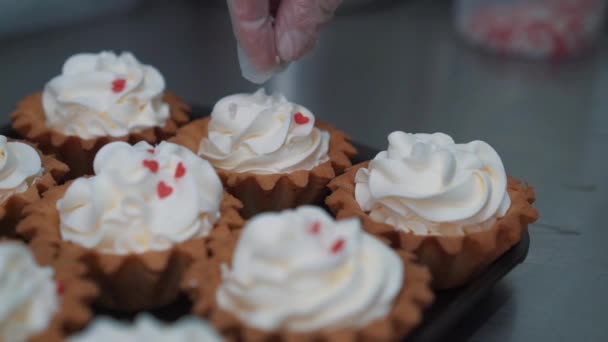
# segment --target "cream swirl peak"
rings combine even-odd
[[[141,64],[132,54],[127,52],[117,55],[112,52],[102,52],[98,54],[85,53],[72,56],[64,63],[62,74],[52,79],[45,87],[43,94],[43,104],[47,126],[68,135],[88,139],[104,136],[118,137],[141,131],[147,128],[163,126],[169,117],[169,107],[162,99],[165,86],[165,80],[156,68]]]
[[[53,269],[49,267],[40,267],[35,261],[27,247],[21,243],[15,242],[2,242],[0,246],[0,296],[2,300],[0,306],[0,341],[26,341],[32,336],[46,330],[59,306],[56,287],[53,277]]]
[[[24,192],[42,175],[43,171],[40,157],[37,151],[32,147],[24,143],[18,142],[9,142],[5,136],[0,135],[0,203],[5,201],[14,194]]]
[[[394,300],[401,290],[404,272],[402,260],[382,242],[363,232],[359,220],[335,221],[319,207],[304,206],[294,210],[261,214],[253,218],[245,227],[235,250],[231,269],[223,264],[223,281],[217,292],[217,302],[221,308],[232,313],[247,325],[266,331],[275,331],[281,329],[298,332],[363,326],[372,321],[386,316],[392,308]]]
[[[151,250],[164,250],[179,242],[207,236],[220,215],[220,205],[223,195],[223,189],[219,178],[210,164],[185,148],[175,144],[163,142],[155,148],[144,142],[132,146],[122,142],[115,142],[104,146],[97,154],[94,163],[95,176],[88,178],[79,178],[70,185],[62,199],[56,203],[60,216],[60,227],[62,238],[105,253],[116,254],[139,253]]]
[[[209,324],[194,317],[183,318],[172,324],[168,324],[162,323],[150,316],[143,314],[137,317],[134,323],[130,325],[103,317],[96,320],[84,331],[77,335],[70,338],[69,342],[92,342],[103,341],[122,342],[145,341],[188,342],[194,341],[209,342],[220,342],[222,339],[215,330]]]
[[[208,137],[202,140],[198,153],[211,161],[215,167],[229,171],[263,174],[289,173],[300,170],[309,170],[328,160],[329,133],[315,127],[315,117],[310,111],[302,106],[289,102],[283,95],[277,94],[268,96],[263,88],[252,94],[235,94],[221,99],[214,107],[208,127]]]
[[[389,145],[387,150],[379,153],[370,163],[368,168],[359,169],[356,175],[355,197],[361,208],[370,213],[370,217],[376,221],[389,224],[397,229],[422,235],[432,234],[461,235],[465,233],[491,228],[498,218],[504,216],[510,206],[510,199],[507,190],[507,176],[501,159],[495,150],[485,142],[475,141],[465,144],[456,144],[450,136],[441,133],[429,134],[409,134],[402,132],[393,132],[388,137]]]

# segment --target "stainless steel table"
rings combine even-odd
[[[608,329],[605,311],[608,306],[608,229],[602,216],[608,208],[608,38],[589,56],[565,64],[531,63],[484,55],[463,45],[451,29],[449,1],[390,1],[383,6],[342,13],[324,33],[315,53],[272,81],[267,87],[283,91],[292,99],[307,105],[320,117],[334,123],[359,140],[378,148],[385,148],[387,133],[398,129],[413,132],[443,131],[453,135],[459,141],[482,139],[492,144],[502,156],[509,172],[535,186],[542,219],[530,228],[532,245],[528,259],[502,282],[454,331],[453,340],[469,339],[473,341],[608,341]],[[239,91],[251,91],[257,87],[241,79],[227,14],[222,7],[205,5],[203,1],[149,1],[128,15],[92,20],[76,26],[0,40],[0,107],[5,122],[16,100],[37,89],[59,72],[62,62],[72,53],[105,49],[132,50],[142,60],[158,67],[166,77],[169,88],[192,102],[211,104],[223,95]]]

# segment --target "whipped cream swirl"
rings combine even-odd
[[[47,126],[68,135],[88,139],[104,136],[120,137],[152,127],[163,126],[169,117],[169,107],[162,99],[165,86],[164,79],[157,69],[151,66],[142,64],[130,53],[126,52],[117,55],[112,52],[102,52],[98,54],[82,53],[70,57],[63,66],[62,74],[54,78],[46,84],[43,94],[43,106],[45,113]]]
[[[231,270],[223,264],[223,281],[217,292],[217,302],[221,308],[234,314],[247,325],[266,331],[275,331],[279,329],[301,332],[348,327],[361,327],[374,320],[383,318],[392,309],[394,299],[401,290],[404,272],[403,263],[397,255],[380,241],[363,232],[359,220],[335,221],[319,207],[304,206],[294,210],[261,214],[253,218],[245,227],[234,253]]]
[[[40,157],[37,151],[32,147],[24,143],[18,142],[9,142],[5,136],[0,135],[0,203],[2,203],[14,194],[25,192],[42,175],[43,171]]]
[[[59,306],[59,301],[56,290],[56,285],[53,278],[53,269],[49,267],[40,267],[35,261],[27,247],[21,243],[15,242],[2,242],[0,248],[0,341],[25,341],[30,337],[43,331],[47,328]]]
[[[441,133],[429,134],[409,134],[402,132],[393,132],[388,136],[389,145],[387,150],[379,153],[370,163],[368,168],[359,169],[356,175],[355,197],[361,208],[369,212],[372,219],[392,226],[396,229],[421,235],[459,235],[491,228],[499,217],[504,216],[510,206],[510,200],[507,190],[507,176],[501,159],[495,150],[485,142],[475,141],[465,144],[456,144],[450,136]]]
[[[310,111],[302,106],[289,102],[283,95],[277,94],[268,97],[262,88],[253,94],[239,94],[228,96],[220,100],[214,107],[208,127],[208,137],[202,140],[198,153],[211,161],[215,167],[228,171],[264,174],[289,173],[301,170],[309,170],[328,160],[329,133],[314,127],[315,117]]]
[[[206,322],[193,317],[183,318],[172,324],[167,324],[160,322],[147,314],[143,314],[138,316],[133,324],[131,325],[104,317],[96,319],[86,330],[77,335],[70,338],[69,342],[95,342],[100,341],[123,342],[148,341],[183,342],[197,341],[206,342],[220,342],[222,339],[215,330]]]
[[[116,254],[139,253],[151,250],[166,250],[176,243],[207,236],[220,215],[220,203],[224,194],[221,181],[210,164],[182,146],[165,142],[154,148],[143,141],[133,146],[121,141],[105,145],[97,154],[94,161],[95,176],[88,178],[79,178],[70,185],[62,199],[57,202],[57,209],[60,215],[60,227],[62,238],[105,253]]]

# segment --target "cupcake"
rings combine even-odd
[[[97,289],[94,285],[82,278],[84,270],[81,265],[59,255],[51,255],[43,249],[49,247],[35,246],[40,253],[38,262],[25,244],[20,242],[10,241],[1,241],[0,249],[0,341],[40,341],[50,342],[61,341],[66,334],[86,324],[92,315],[89,309],[88,304],[96,294]]]
[[[104,317],[96,319],[85,331],[68,339],[69,342],[95,342],[102,341],[123,342],[146,341],[189,342],[193,341],[208,342],[219,342],[223,340],[210,325],[205,322],[193,317],[183,318],[172,324],[168,324],[162,323],[150,316],[143,314],[138,316],[133,324],[129,324],[117,321]]]
[[[316,120],[313,114],[305,107],[289,102],[284,96],[276,94],[269,96],[261,89],[253,94],[237,94],[223,98],[216,104],[210,117],[194,121],[180,129],[173,141],[186,147],[211,162],[218,172],[227,190],[243,203],[243,216],[250,217],[256,213],[295,207],[299,205],[319,203],[325,195],[328,182],[351,165],[350,159],[356,152],[348,137],[328,124]]]
[[[163,142],[155,148],[143,141],[133,146],[123,142],[115,142],[104,146],[98,153],[94,161],[95,176],[80,178],[49,190],[42,199],[25,208],[25,216],[17,228],[18,232],[29,238],[40,239],[57,245],[60,250],[70,250],[73,256],[85,263],[91,276],[101,289],[98,301],[101,306],[115,310],[132,311],[157,307],[170,303],[177,297],[182,273],[192,260],[207,257],[206,242],[229,234],[243,223],[237,211],[240,207],[238,200],[223,192],[221,182],[210,164],[179,145]]]
[[[41,194],[57,183],[68,171],[67,166],[50,156],[44,155],[27,143],[19,141],[9,140],[4,136],[0,134],[0,237],[15,237],[15,227],[21,217],[23,208],[27,205],[39,199]]]
[[[194,301],[193,313],[207,318],[224,335],[232,340],[289,341],[301,340],[322,341],[399,340],[421,321],[423,309],[429,305],[433,297],[430,287],[430,274],[424,267],[416,264],[411,254],[403,251],[396,253],[379,240],[363,232],[358,219],[336,221],[319,207],[304,206],[297,209],[274,213],[259,214],[248,222],[242,232],[230,259],[210,258],[193,264],[184,279],[183,287]]]
[[[98,54],[85,53],[72,56],[65,63],[61,74],[47,83],[43,91],[28,96],[19,103],[12,117],[12,128],[27,139],[36,143],[43,152],[55,154],[71,167],[71,178],[92,173],[91,165],[95,154],[103,145],[113,141],[126,141],[133,143],[140,141],[155,143],[174,135],[178,127],[188,121],[189,107],[175,96],[165,91],[165,81],[161,74],[152,66],[141,64],[131,53],[125,52],[120,55],[109,52],[102,52]]]
[[[389,145],[387,150],[379,153],[372,161],[354,166],[330,184],[333,193],[325,200],[328,206],[339,218],[356,217],[361,219],[364,227],[368,232],[388,239],[396,249],[414,252],[432,271],[434,287],[442,289],[462,286],[520,240],[528,225],[538,219],[538,213],[531,205],[535,200],[534,190],[507,176],[501,159],[495,150],[485,142],[475,141],[465,144],[456,144],[450,136],[441,133],[431,134],[409,134],[395,131],[388,136]]]

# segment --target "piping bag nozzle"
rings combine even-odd
[[[255,68],[255,66],[253,65],[243,49],[239,45],[237,49],[239,63],[241,71],[243,77],[251,82],[258,84],[262,84],[266,82],[270,79],[276,74],[284,71],[288,67],[290,63],[281,61],[277,55],[277,62],[274,68],[270,70],[265,71],[261,71]]]

